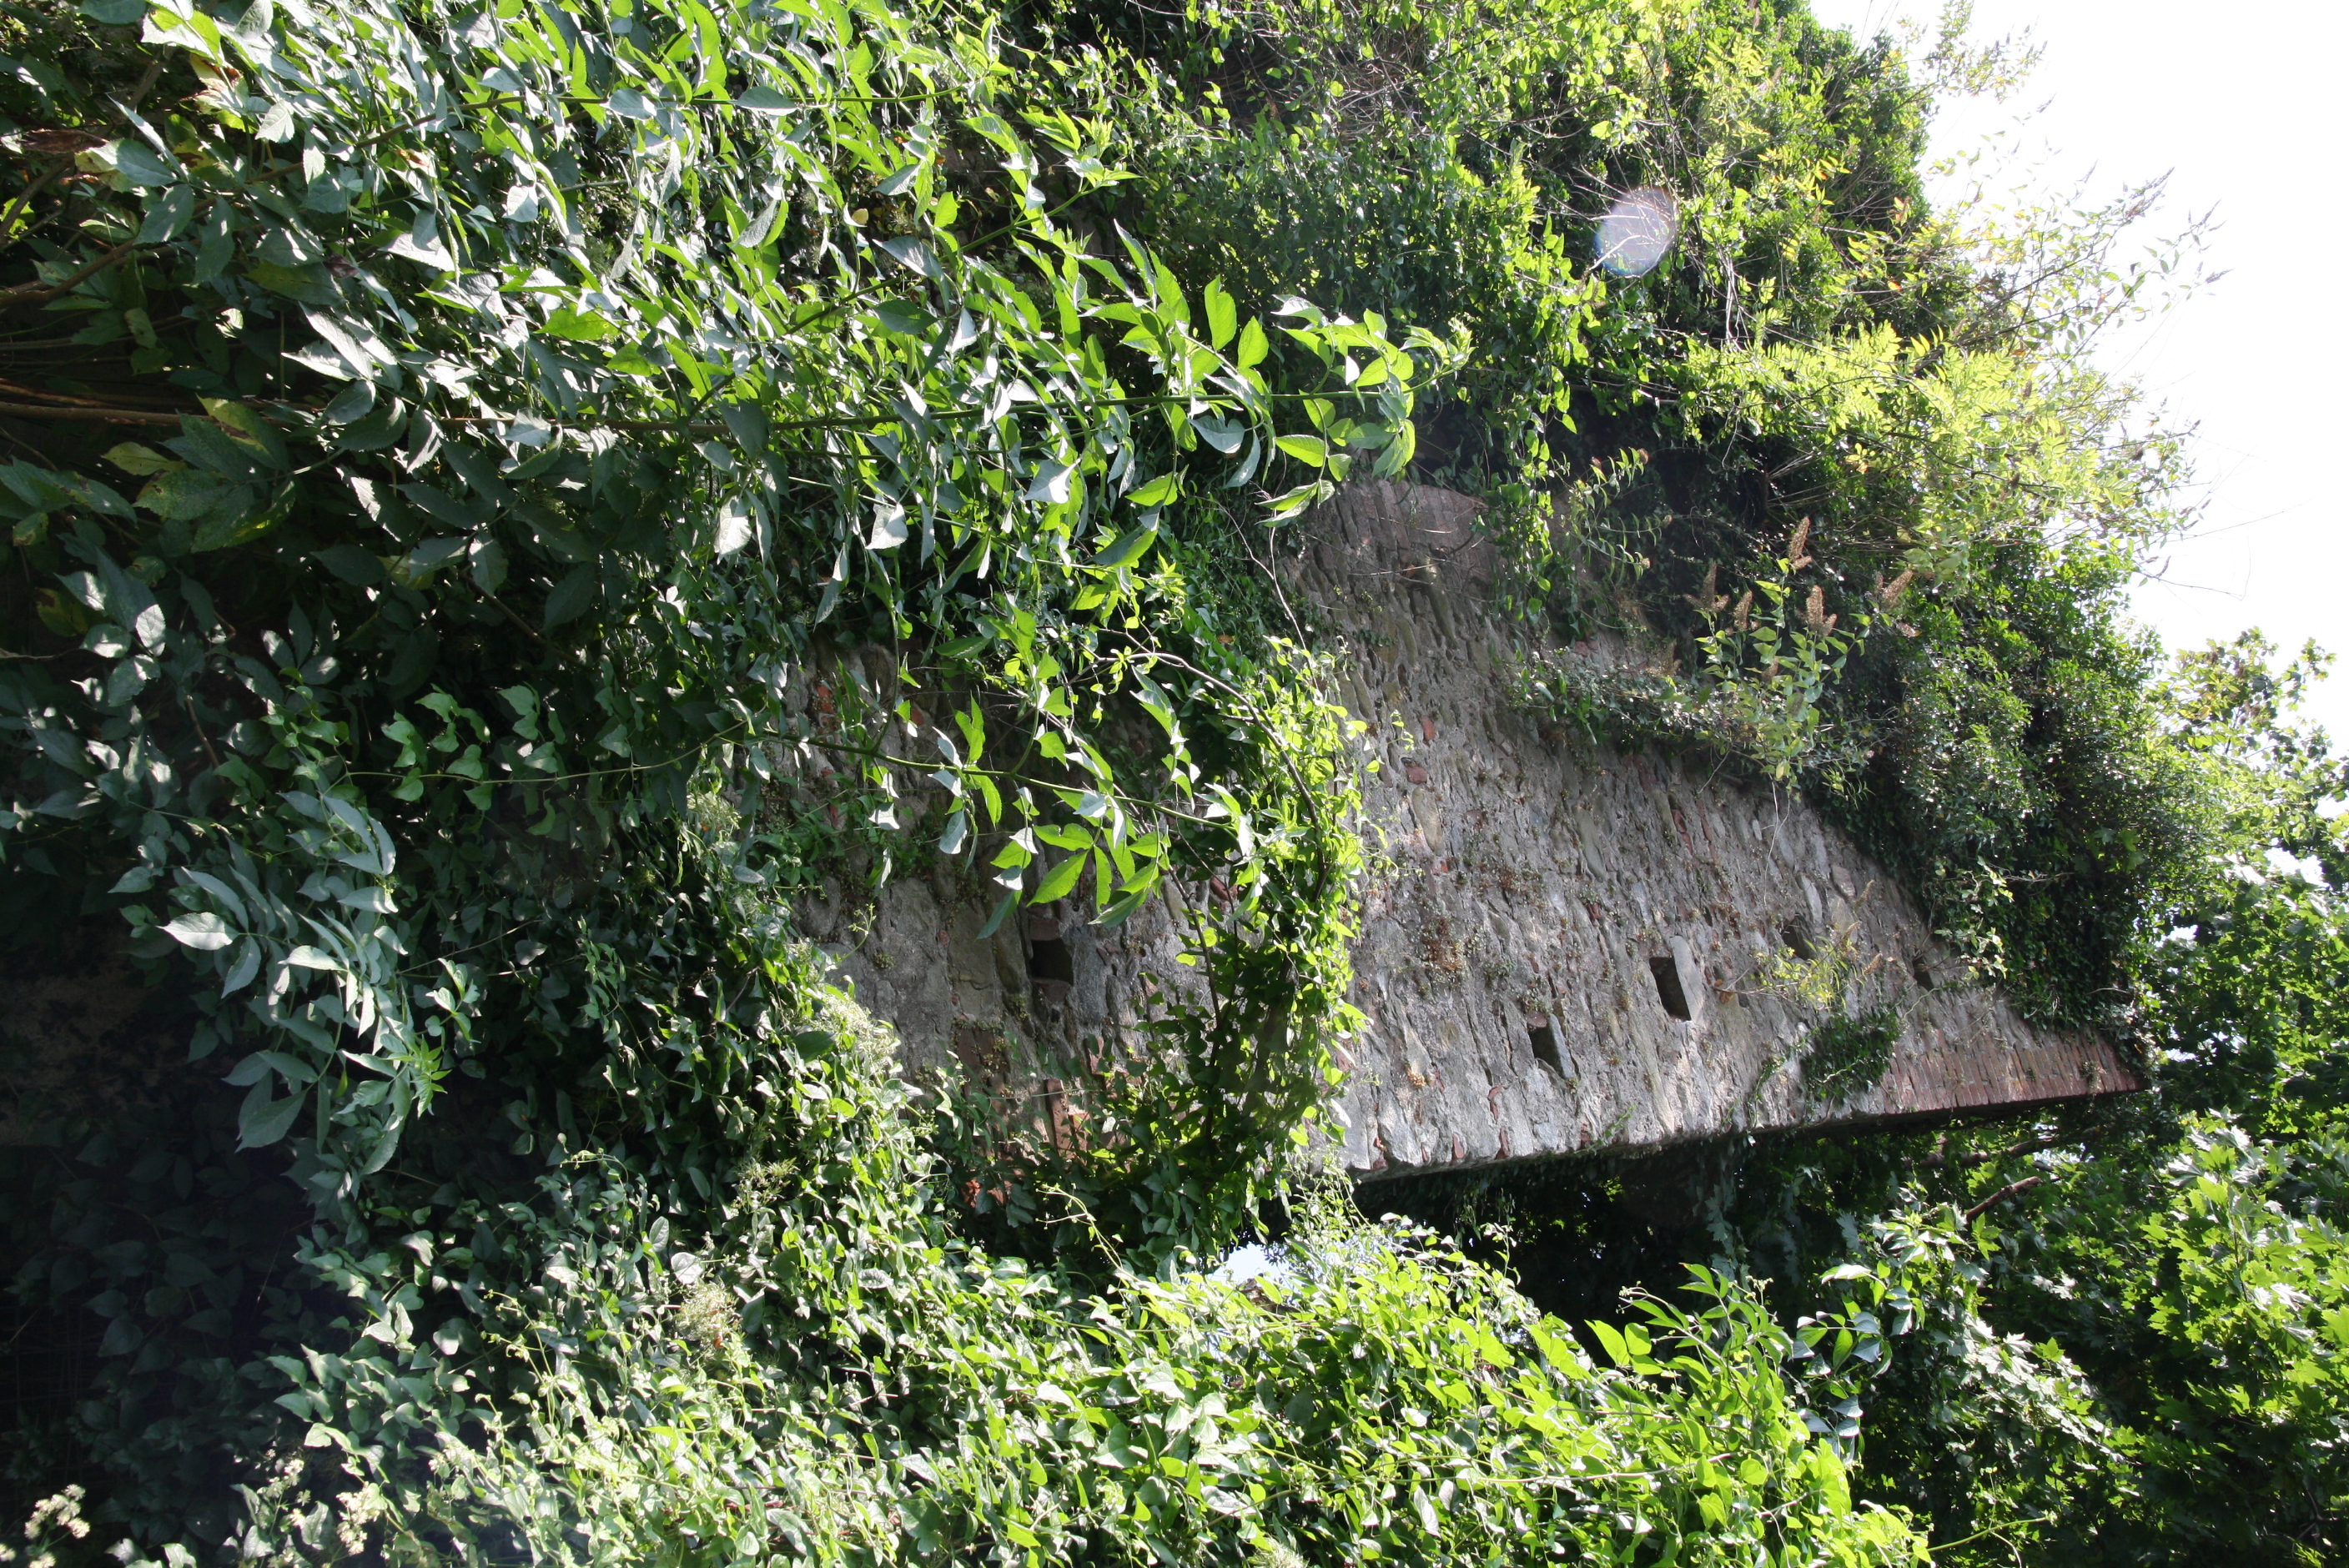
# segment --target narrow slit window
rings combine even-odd
[[[1689,1021],[1692,1016],[1675,962],[1669,954],[1651,957],[1650,963],[1661,1002],[1669,1015],[1679,1021]]]
[[[1809,963],[1816,957],[1816,951],[1809,934],[1806,922],[1798,920],[1786,923],[1783,933],[1784,945],[1792,952],[1797,962]]]
[[[1561,1059],[1555,1030],[1550,1019],[1537,1016],[1527,1018],[1527,1033],[1532,1052],[1537,1061],[1563,1074],[1565,1069]]]
[[[1930,965],[1925,957],[1918,956],[1911,960],[1911,972],[1919,985],[1925,990],[1932,989],[1935,984]]]

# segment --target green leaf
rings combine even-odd
[[[334,438],[334,444],[338,449],[356,451],[379,450],[391,445],[399,438],[407,424],[405,407],[399,398],[388,397],[381,400],[373,413],[347,427]]]
[[[246,276],[264,289],[307,305],[326,305],[338,303],[338,293],[323,263],[292,266],[258,259],[246,266]]]
[[[996,905],[994,911],[978,934],[978,939],[983,942],[992,937],[1019,901],[1019,892],[1015,889],[1004,893]]]
[[[205,911],[181,914],[161,928],[181,944],[200,951],[216,951],[226,948],[237,938],[219,915]]]
[[[908,237],[880,241],[879,249],[901,264],[925,277],[936,280],[943,275],[938,263],[927,246],[917,239]]]
[[[1089,861],[1089,856],[1081,851],[1065,855],[1037,888],[1030,900],[1033,903],[1047,903],[1065,896],[1074,885]]]
[[[1326,481],[1313,481],[1298,487],[1271,499],[1268,514],[1272,521],[1284,521],[1299,515],[1313,504],[1327,498],[1332,489]]]
[[[1100,911],[1092,923],[1106,927],[1118,925],[1132,915],[1156,890],[1157,876],[1154,871],[1145,871],[1138,885],[1133,885],[1114,902]]]
[[[139,141],[126,139],[113,145],[115,170],[132,185],[146,188],[158,188],[174,185],[181,179],[182,172],[172,160]],[[189,207],[192,210],[192,196]]]
[[[1289,435],[1277,438],[1275,443],[1278,449],[1292,458],[1316,468],[1325,466],[1328,453],[1326,444],[1319,438],[1303,435]]]
[[[547,335],[566,340],[590,343],[608,341],[620,335],[620,328],[600,315],[564,306],[552,313],[542,329]]]
[[[198,522],[189,547],[199,553],[244,544],[267,533],[283,520],[285,493],[273,504],[264,505],[259,490],[247,485]]]
[[[150,8],[145,17],[140,41],[188,48],[215,62],[223,59],[222,37],[217,25],[202,10],[191,9],[157,11]]]
[[[1144,509],[1163,506],[1174,499],[1179,488],[1179,472],[1169,471],[1132,491],[1126,499],[1134,506]]]
[[[246,404],[225,398],[205,397],[201,400],[212,419],[264,468],[284,469],[288,458],[282,438],[258,412]]]
[[[1258,321],[1251,317],[1240,333],[1235,361],[1238,367],[1244,370],[1264,362],[1268,351],[1268,343],[1267,335]]]
[[[1113,570],[1130,565],[1141,557],[1155,541],[1157,534],[1155,528],[1141,528],[1129,531],[1106,550],[1097,555],[1090,564],[1102,570]]]
[[[1408,468],[1415,453],[1415,427],[1412,421],[1405,420],[1399,425],[1392,438],[1380,452],[1371,468],[1373,477],[1388,479],[1398,477]]]
[[[1204,290],[1204,304],[1210,345],[1219,351],[1230,343],[1237,330],[1237,312],[1234,301],[1219,279],[1211,281]]]
[[[363,418],[375,408],[377,401],[377,388],[372,380],[362,377],[352,381],[326,406],[322,412],[325,419],[333,424],[350,425]]]
[[[1243,421],[1214,416],[1201,415],[1192,417],[1190,423],[1200,438],[1215,449],[1227,455],[1237,451],[1247,433],[1247,426]]]
[[[397,237],[385,248],[388,254],[399,256],[441,272],[454,272],[457,267],[456,259],[440,236],[437,214],[428,209],[419,212],[409,232]]]
[[[470,542],[460,537],[444,537],[423,541],[398,562],[397,573],[403,581],[412,583],[436,571],[464,552]]]
[[[1073,465],[1048,459],[1040,465],[1033,475],[1025,493],[1025,499],[1051,505],[1064,504],[1070,498],[1075,470]]]
[[[123,441],[103,453],[103,459],[133,475],[152,475],[181,470],[185,465],[140,443]]]
[[[495,594],[505,583],[510,566],[504,546],[496,538],[481,538],[474,541],[470,547],[471,579],[485,594]]]
[[[247,937],[240,945],[237,956],[222,983],[222,996],[232,995],[251,982],[257,975],[262,957],[262,946],[258,941]]]
[[[44,588],[36,592],[35,600],[36,616],[47,629],[58,636],[78,642],[94,623],[92,615],[82,604],[53,589]]]
[[[600,581],[596,567],[590,563],[576,568],[558,583],[549,593],[544,609],[543,624],[550,629],[575,618],[586,611],[599,595]]]
[[[161,243],[177,238],[184,232],[193,215],[195,204],[194,191],[189,184],[182,182],[173,185],[161,199],[149,208],[136,237],[136,243],[143,247]]]
[[[239,1113],[239,1146],[245,1149],[266,1148],[283,1140],[308,1097],[297,1093],[274,1101],[266,1098],[266,1079],[247,1097]]]
[[[874,306],[872,314],[874,320],[885,331],[900,335],[918,336],[927,332],[935,324],[936,319],[917,306],[904,301],[887,300]]]
[[[388,574],[381,559],[356,543],[342,543],[316,552],[316,558],[338,578],[347,583],[364,587],[378,585],[388,580]]]
[[[745,248],[755,249],[769,243],[778,224],[788,215],[788,204],[779,196],[770,200],[736,236],[735,244]]]
[[[239,494],[251,495],[251,488],[217,475],[174,466],[162,471],[141,489],[137,499],[138,505],[170,521],[189,521],[206,517]]]

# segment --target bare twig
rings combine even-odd
[[[154,60],[126,98],[116,101],[116,106],[127,114],[133,112],[160,79],[164,68],[163,58]]]
[[[39,399],[48,402],[94,407],[113,407],[121,402],[148,403],[169,408],[173,399],[133,392],[118,392],[109,398],[88,397],[25,385],[0,377],[0,394]]]
[[[45,407],[0,402],[0,415],[16,418],[62,420],[81,419],[102,423],[129,423],[179,427],[182,421],[181,416],[153,412],[99,407]]]
[[[544,639],[538,630],[532,625],[494,594],[482,589],[482,595],[489,603],[500,611],[516,626],[535,641],[544,645]]]
[[[215,771],[221,767],[220,759],[196,713],[191,696],[182,693],[183,700],[195,732]]]

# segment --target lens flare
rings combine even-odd
[[[1616,201],[1599,222],[1596,263],[1611,275],[1628,278],[1642,276],[1653,269],[1669,251],[1678,232],[1677,201],[1668,191],[1653,186],[1636,189]]]

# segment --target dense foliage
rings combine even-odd
[[[2159,1077],[2154,1095],[2069,1109],[2031,1122],[1770,1143],[1703,1171],[1627,1165],[1605,1182],[1533,1172],[1404,1195],[1405,1206],[1453,1230],[1480,1255],[1506,1262],[1538,1305],[1568,1315],[1600,1310],[1617,1289],[1667,1276],[1689,1262],[1777,1281],[1772,1295],[1788,1314],[1874,1312],[1889,1336],[1860,1394],[1868,1435],[1862,1492],[1933,1521],[1936,1562],[2316,1563],[2339,1560],[2349,1499],[2342,1360],[2349,1337],[2349,1213],[2343,1184],[2344,989],[2349,929],[2337,892],[2349,869],[2340,809],[2349,780],[2325,737],[2292,723],[2292,704],[2324,665],[2311,653],[2276,667],[2274,650],[2256,634],[2181,658],[2158,691],[2167,742],[2200,767],[2230,860],[2194,904],[2173,907],[2143,973]],[[1658,1223],[1656,1204],[1621,1201],[1661,1183],[1700,1211],[1698,1223]]]
[[[0,932],[25,954],[0,1162],[16,1377],[4,1470],[30,1553],[230,1561],[1911,1563],[1925,1533],[2025,1541],[2044,1511],[2116,1542],[2193,1511],[2158,1501],[2225,1445],[2242,1501],[2209,1502],[2206,1538],[2339,1489],[2306,1437],[2332,1415],[2328,1047],[2336,939],[2324,894],[2214,875],[2214,849],[2315,841],[2323,748],[2276,739],[2264,663],[2215,659],[2169,698],[2112,605],[2137,545],[2168,525],[2161,454],[2079,348],[2143,284],[2107,264],[2122,213],[1971,240],[1923,204],[1915,170],[1928,98],[1896,50],[1820,29],[1798,7],[1677,0],[1482,8],[888,5],[881,0],[36,2],[0,21],[0,141],[19,177],[0,213]],[[1351,1217],[1304,1161],[1345,1027],[1361,754],[1260,563],[1335,483],[1412,473],[1486,496],[1531,642],[1624,626],[1669,652],[1633,689],[1533,659],[1523,690],[1608,729],[1719,748],[1830,800],[1930,897],[1985,967],[2174,1057],[2193,1097],[2162,1102],[2180,1202],[2149,1220],[2126,1168],[2066,1189],[2097,1216],[2001,1249],[1907,1189],[1899,1152],[1823,1175],[1794,1159],[1765,1190],[1782,1213],[1888,1215],[1781,1249],[1801,1287],[1764,1294],[1751,1215],[1692,1276],[1660,1267],[1583,1339],[1433,1233]],[[978,1082],[896,1080],[887,1044],[792,934],[794,895],[933,873],[991,916],[1061,902],[1110,923],[1158,899],[1186,921],[1188,965],[1090,1101],[1084,1139],[1024,1140]],[[1984,1271],[2098,1269],[2157,1294],[1998,1297],[2075,1358],[2056,1367],[1989,1324]],[[1591,222],[1631,186],[1673,192],[1677,242],[1644,277],[1593,263]],[[1292,1266],[1242,1289],[1205,1265],[1277,1216]],[[2153,1429],[2218,1387],[2252,1401],[2241,1435]],[[2234,1335],[2256,1380],[2147,1351]],[[2291,969],[2306,1007],[2244,990]]]
[[[2127,987],[2146,906],[2186,894],[2212,847],[2141,696],[2158,662],[2122,621],[2117,595],[2140,547],[2176,525],[2177,441],[2085,353],[2105,325],[2160,298],[2185,256],[2122,262],[2119,242],[2151,192],[2085,214],[1936,214],[1922,199],[1919,164],[1930,95],[1887,39],[1862,46],[1790,4],[1585,4],[1447,7],[1308,0],[1204,6],[1182,27],[1141,9],[1077,6],[1077,21],[1160,65],[1164,77],[1120,77],[1143,176],[1110,193],[1122,218],[1188,271],[1227,278],[1244,301],[1297,291],[1400,323],[1464,329],[1479,350],[1424,412],[1420,471],[1489,497],[1536,620],[1573,637],[1614,631],[1661,650],[1648,671],[1596,673],[1571,649],[1533,658],[1524,673],[1527,701],[1614,740],[1702,748],[1818,797],[1929,900],[1949,934],[2040,1011],[2134,1034],[2141,1002]],[[1590,262],[1594,222],[1628,191],[1670,191],[1678,237],[1658,266],[1633,276]],[[1928,63],[1960,77],[1996,63],[1945,51]]]

